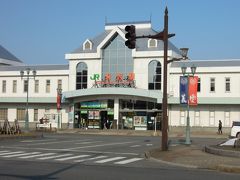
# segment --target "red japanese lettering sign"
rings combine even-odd
[[[198,76],[190,76],[189,79],[189,84],[188,95],[189,105],[197,105],[198,103],[197,92],[198,80]]]

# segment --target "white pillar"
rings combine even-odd
[[[115,98],[114,101],[114,120],[117,120],[117,130],[119,126],[119,98]]]

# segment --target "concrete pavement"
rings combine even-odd
[[[192,145],[188,146],[180,144],[170,144],[169,149],[168,151],[161,151],[161,149],[153,149],[147,152],[146,153],[146,157],[153,160],[168,164],[190,168],[198,168],[205,169],[218,170],[228,172],[240,173],[240,158],[234,157],[230,157],[212,154],[204,152],[204,147],[198,146],[200,145],[193,141]],[[230,150],[229,153],[231,153]]]
[[[224,139],[228,139],[229,132],[225,132],[223,135],[219,135],[212,131],[191,131],[192,145],[184,145],[180,142],[184,142],[176,140],[184,140],[186,134],[182,131],[171,129],[169,132],[169,138],[170,142],[168,151],[161,151],[161,149],[153,149],[145,152],[145,156],[150,159],[161,162],[177,166],[192,168],[211,169],[223,171],[228,172],[240,173],[240,157],[230,157],[219,155],[211,154],[204,151],[205,145],[217,145],[215,144],[206,144],[206,141],[193,140],[195,138],[212,138],[216,139],[216,143]],[[64,130],[58,130],[57,133],[62,134],[68,133],[85,134],[108,135],[112,135],[137,136],[161,136],[161,132],[149,131],[123,130],[114,130],[104,129],[106,130],[90,129],[87,130],[83,129],[66,129]],[[41,132],[37,133],[37,137],[41,137]],[[4,138],[4,139],[8,137],[5,137],[0,135],[0,139]],[[234,154],[230,151],[227,151],[227,154]],[[236,152],[240,154],[240,150]]]
[[[175,130],[171,130],[169,133],[169,139],[173,139],[175,140],[170,141],[169,150],[164,152],[159,149],[153,149],[145,153],[146,158],[163,163],[171,164],[172,165],[185,167],[192,168],[196,168],[216,170],[223,171],[227,172],[240,173],[240,157],[230,157],[208,153],[204,151],[206,145],[210,145],[202,141],[193,140],[191,145],[186,145],[176,140],[177,139],[184,140],[185,134],[183,131]],[[84,130],[75,129],[73,130],[67,130],[58,131],[58,133],[70,133],[87,134],[108,135],[143,136],[161,136],[161,132],[147,131],[121,130],[96,130],[92,129]],[[215,138],[217,143],[223,139],[228,139],[229,134],[230,133],[226,132],[222,135],[218,135],[215,131],[192,131],[191,134],[191,138]],[[232,154],[232,152],[228,150],[227,154]],[[211,146],[206,147],[211,148]],[[217,144],[212,144],[213,145]]]

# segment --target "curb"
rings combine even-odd
[[[74,131],[58,131],[55,133],[62,134],[73,134],[90,135],[104,135],[121,136],[160,136],[160,134],[158,133],[150,132],[146,132],[138,131],[140,132],[132,131],[122,131],[116,130],[118,131],[114,130],[84,130],[80,131],[74,130],[76,131],[72,130]]]
[[[236,166],[226,165],[221,164],[216,167],[216,169],[220,171],[231,173],[240,173],[240,166]]]
[[[158,162],[173,166],[188,168],[196,169],[200,168],[198,166],[192,165],[183,164],[171,162],[170,161],[166,161],[152,157],[150,152],[148,151],[147,151],[143,154],[145,154],[145,158],[148,159]]]
[[[44,137],[43,134],[35,135],[37,134],[33,135],[26,135],[20,134],[22,135],[10,135],[6,136],[8,135],[2,135],[4,136],[0,135],[0,141],[4,140],[15,139],[19,139],[34,138],[43,138]]]
[[[146,151],[145,154],[145,158],[151,160],[168,165],[180,167],[186,168],[199,169],[215,170],[223,172],[234,173],[240,173],[240,166],[228,165],[221,164],[214,166],[210,166],[202,167],[195,165],[184,164],[178,163],[167,161],[162,160],[151,156],[151,151]]]
[[[209,146],[205,146],[204,149],[205,152],[213,154],[222,156],[235,157],[240,157],[240,151],[238,152],[233,151],[229,150],[225,150],[216,148]]]
[[[150,131],[130,130],[126,130],[118,129],[120,130],[114,129],[107,129],[109,130],[103,129],[105,130],[97,129],[86,129],[88,130],[82,129],[59,129],[61,130],[57,130],[56,133],[61,134],[71,134],[90,135],[107,135],[132,136],[149,136],[162,137],[161,132],[157,131],[158,132]],[[191,137],[198,138],[214,138],[218,139],[227,138],[227,136],[220,136],[212,133],[200,134],[193,134],[195,133],[191,134]],[[174,138],[178,137],[176,138],[184,137],[185,135],[181,133],[175,132],[169,132],[169,137]]]

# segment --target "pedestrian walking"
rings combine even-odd
[[[221,120],[219,120],[218,129],[218,134],[222,134],[222,124]]]

